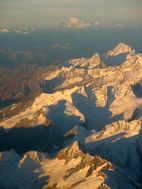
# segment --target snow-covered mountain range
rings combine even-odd
[[[42,72],[38,81],[38,86],[40,86],[40,91],[31,104],[25,108],[20,110],[15,114],[1,119],[0,124],[0,136],[2,136],[0,148],[1,149],[0,160],[0,188],[4,188],[33,189],[37,188],[47,189],[51,188],[58,189],[93,189],[110,188],[115,189],[119,188],[123,189],[130,188],[142,188],[142,133],[142,59],[142,55],[137,53],[129,46],[123,43],[119,43],[115,48],[105,53],[103,59],[97,52],[91,58],[81,58],[69,60],[58,66],[52,71],[48,71]],[[111,57],[116,58],[124,54],[124,60],[117,65],[112,66],[108,66],[105,61]],[[14,104],[10,106],[11,110],[17,107]],[[31,146],[25,149],[25,145]],[[39,145],[36,147],[36,140]],[[36,131],[39,134],[35,135]]]

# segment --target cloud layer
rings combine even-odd
[[[98,22],[91,22],[85,21],[74,16],[72,16],[68,21],[68,22],[60,24],[64,26],[64,27],[78,29],[83,29],[95,27],[102,25],[103,24],[97,21]]]
[[[101,0],[42,0],[0,0],[0,21],[1,27],[6,27],[11,28],[16,27],[29,27],[34,26],[37,28],[56,28],[60,21],[65,22],[68,17],[76,16],[75,19],[73,18],[67,23],[69,27],[80,28],[84,28],[93,27],[99,23],[94,23],[78,19],[81,18],[93,21],[95,19],[100,20],[104,23],[112,24],[113,25],[117,23],[123,23],[124,25],[137,26],[142,26],[142,0]]]

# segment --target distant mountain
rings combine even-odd
[[[43,65],[48,62],[48,58],[47,54],[41,53],[37,53],[30,51],[22,51],[16,50],[18,51],[12,51],[10,52],[4,49],[0,49],[0,69],[1,67],[4,68],[15,68],[20,65],[24,64],[31,65],[41,65],[39,64]],[[41,63],[42,61],[42,64]]]
[[[115,48],[105,53],[105,57],[107,58],[112,56],[116,56],[120,54],[129,53],[133,52],[135,50],[131,50],[133,49],[128,45],[124,43],[119,43]]]
[[[7,72],[7,76],[11,81],[12,85],[4,83],[6,75],[3,79],[3,94],[5,90],[9,100],[8,91],[15,91],[15,99],[20,96],[20,100],[26,98],[23,104],[13,114],[12,112],[15,107],[15,103],[11,103],[7,108],[8,112],[7,114],[5,107],[1,107],[1,113],[6,115],[1,118],[0,125],[0,148],[1,152],[0,165],[0,186],[7,188],[11,186],[21,189],[38,188],[55,188],[59,189],[80,188],[88,188],[92,189],[109,188],[113,189],[118,188],[142,189],[142,172],[141,168],[142,146],[142,66],[142,54],[136,54],[128,45],[121,43],[114,49],[110,51],[107,55],[116,57],[120,54],[125,53],[127,54],[123,62],[116,66],[108,66],[98,53],[89,58],[80,58],[69,60],[57,66],[47,68],[31,67],[25,72],[18,69],[17,72]],[[25,93],[21,93],[26,85],[30,94]],[[31,103],[27,100],[32,96]],[[13,89],[8,90],[11,85]],[[17,152],[9,151],[13,149]],[[28,171],[29,176],[26,175]],[[9,83],[9,80],[5,80]]]

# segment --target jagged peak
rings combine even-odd
[[[66,163],[73,159],[75,159],[81,156],[82,156],[83,153],[82,152],[79,147],[79,145],[77,141],[74,142],[68,147],[62,150],[57,154],[57,158],[60,159],[65,159]]]
[[[44,160],[48,158],[47,154],[46,153],[42,153],[35,151],[28,151],[30,152],[26,152],[25,155],[26,156],[31,159],[35,161],[38,161],[39,162]]]
[[[94,53],[91,57],[87,58],[81,57],[82,58],[73,59],[69,60],[69,64],[73,66],[73,67],[86,68],[90,69],[97,68],[103,68],[107,66],[104,64],[103,63],[101,60],[101,59],[98,53]]]
[[[92,59],[92,61],[97,59],[100,60],[100,58],[99,53],[94,53],[90,59],[91,61]]]
[[[46,153],[42,153],[35,151],[28,151],[30,152],[26,152],[21,159],[19,163],[19,167],[21,167],[25,161],[30,160],[32,160],[37,163],[41,163],[40,162],[45,160],[48,159],[48,155]]]
[[[102,61],[99,54],[98,53],[94,53],[92,57],[89,59],[89,64],[90,62],[89,68],[105,68],[106,66]]]
[[[85,167],[90,166],[90,168],[88,172],[88,175],[90,171],[92,175],[93,170],[97,169],[100,166],[104,165],[108,168],[106,169],[113,169],[113,168],[110,162],[104,159],[103,159],[99,156],[92,156],[88,153],[85,153],[80,149],[78,141],[76,141],[74,142],[68,147],[64,149],[57,154],[57,158],[60,160],[65,160],[65,162],[66,164],[70,162],[73,158],[74,159],[80,158],[81,162],[80,160],[80,165],[79,167],[80,169]]]
[[[108,51],[109,52],[106,52],[104,56],[106,57],[104,58],[108,58],[112,56],[116,56],[120,54],[126,53],[130,53],[135,51],[131,48],[132,47],[122,42],[121,42],[117,44],[113,49]]]
[[[113,50],[117,52],[119,50],[124,52],[125,51],[131,52],[132,50],[131,46],[128,45],[128,44],[121,42],[117,44],[113,49]]]

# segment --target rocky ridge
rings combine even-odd
[[[92,156],[88,154],[83,152],[76,141],[72,145],[64,149],[58,153],[55,159],[51,159],[48,155],[37,152],[28,152],[21,157],[17,155],[14,151],[0,153],[0,165],[1,169],[0,174],[1,187],[5,188],[16,187],[20,189],[25,188],[37,188],[41,187],[43,189],[49,188],[66,189],[92,188],[96,189],[103,188],[113,188],[114,186],[117,188],[121,187],[122,188],[139,188],[139,184],[137,183],[130,177],[126,173],[116,166],[98,156]],[[9,168],[9,172],[8,175],[4,173],[6,173]],[[11,165],[14,168],[10,169]],[[6,176],[4,175],[8,176],[8,181]],[[25,183],[23,186],[23,181]]]

